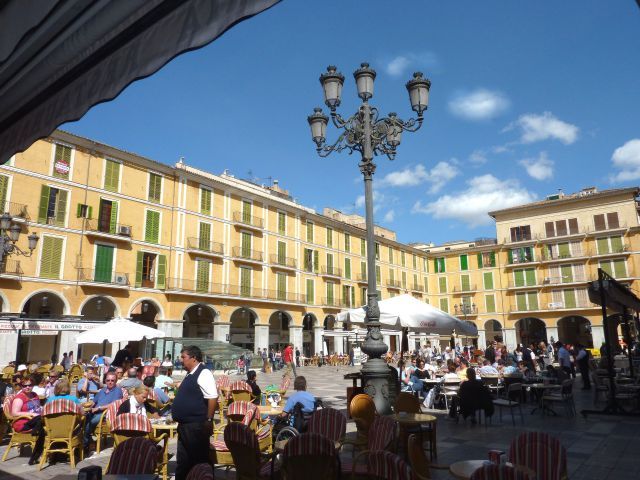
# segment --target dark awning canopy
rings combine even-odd
[[[274,5],[280,0],[128,0],[124,1],[90,0],[6,0],[0,4],[0,131],[0,163],[7,161],[14,153],[25,150],[36,140],[48,135],[61,124],[81,118],[91,106],[115,98],[129,83],[154,73],[179,54],[199,48],[211,42],[232,26]]]

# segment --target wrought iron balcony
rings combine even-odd
[[[322,305],[325,306],[339,308],[344,308],[348,307],[347,303],[343,300],[335,297],[323,297],[322,300]]]
[[[244,260],[248,261],[259,262],[263,262],[263,254],[261,251],[251,250],[246,248],[235,246],[237,247],[233,247],[233,257]]]
[[[424,292],[424,286],[419,284],[415,284],[415,283],[411,285],[411,290],[415,292]]]
[[[5,213],[9,213],[14,219],[22,219],[27,220],[31,217],[29,217],[27,205],[6,201],[0,206],[0,214]]]
[[[462,304],[464,305],[455,305],[454,308],[455,315],[460,317],[460,316],[464,317],[465,316],[474,316],[478,314],[478,310],[476,305],[468,305]]]
[[[20,261],[16,260],[6,259],[6,256],[4,262],[0,262],[0,275],[7,276],[20,276],[24,273],[20,265]]]
[[[590,251],[585,249],[579,252],[569,252],[563,253],[555,252],[543,251],[542,256],[542,261],[546,262],[567,260],[579,258],[590,257]]]
[[[84,282],[102,284],[108,285],[110,287],[127,287],[130,285],[129,280],[129,274],[124,272],[104,271],[106,270],[87,268],[78,268],[78,282]]]
[[[273,266],[277,266],[285,268],[295,269],[297,267],[297,263],[296,259],[284,256],[277,254],[270,254],[270,262]]]
[[[618,255],[626,254],[630,253],[630,246],[627,244],[623,244],[618,246],[608,248],[602,251],[596,251],[595,256],[599,257],[603,256]]]
[[[222,256],[224,253],[224,244],[207,240],[196,237],[188,237],[187,241],[187,245],[188,249],[212,256]]]
[[[356,281],[360,283],[366,283],[368,282],[366,273],[361,273],[356,276]]]
[[[340,277],[342,276],[342,271],[339,267],[331,266],[322,266],[321,269],[321,274],[325,276]]]
[[[453,293],[458,293],[473,292],[477,290],[477,286],[475,284],[471,285],[454,285],[453,289]]]
[[[237,211],[233,213],[233,220],[237,223],[245,226],[252,227],[258,229],[263,229],[263,219],[259,217],[256,217],[241,211]]]
[[[103,222],[97,219],[87,219],[85,222],[85,231],[87,235],[104,236],[113,239],[118,239],[122,241],[131,242],[132,234],[132,226],[118,223]]]
[[[386,280],[385,284],[387,288],[398,289],[402,288],[402,285],[400,280],[393,280],[389,279],[387,280]]]

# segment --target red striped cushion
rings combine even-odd
[[[189,472],[187,476],[186,480],[213,480],[214,478],[213,470],[210,464],[206,463],[201,463],[194,466]]]
[[[80,415],[83,414],[82,410],[76,403],[69,399],[56,399],[52,401],[47,403],[46,403],[43,409],[43,416],[64,413],[72,413]]]
[[[256,415],[257,409],[256,405],[250,402],[246,401],[235,401],[228,406],[227,416],[236,417],[243,416],[243,423],[248,424],[251,422]]]
[[[230,378],[226,375],[221,375],[215,379],[217,387],[226,388],[229,386],[230,382]]]
[[[210,446],[214,448],[213,449],[217,451],[228,452],[229,450],[224,441],[222,440],[211,440],[210,442]]]
[[[374,477],[387,480],[413,480],[416,478],[407,463],[400,457],[388,451],[375,451],[369,453],[368,460],[369,474]]]
[[[327,438],[317,433],[306,433],[290,439],[285,446],[283,457],[306,455],[334,456],[336,455],[334,442]]]
[[[396,423],[390,416],[377,416],[371,424],[368,440],[368,450],[384,450],[395,440],[396,434]]]
[[[368,467],[365,461],[354,463],[354,458],[350,456],[341,457],[341,466],[342,472],[347,473],[353,473],[364,476],[368,473]]]
[[[117,414],[117,411],[120,406],[125,400],[126,399],[118,399],[108,405],[105,416],[107,420],[111,423],[112,423]]]
[[[7,395],[4,400],[2,408],[3,408],[3,411],[6,418],[10,418],[12,417],[11,412],[11,404],[16,396],[18,394],[10,394],[12,395]]]
[[[522,465],[527,467],[536,472],[539,478],[552,480],[559,479],[567,475],[567,455],[566,450],[561,444],[558,439],[546,433],[537,431],[532,431],[521,434],[512,441],[509,450],[509,461],[515,465]]]
[[[271,468],[272,462],[268,461],[263,463],[260,467],[259,475],[262,477],[269,477],[270,479],[271,473]],[[274,466],[274,474],[279,471],[279,465],[276,463]],[[277,475],[276,478],[278,478]]]
[[[533,480],[529,475],[520,470],[515,469],[513,466],[504,464],[488,464],[479,468],[472,473],[470,480]]]
[[[283,376],[280,386],[280,391],[285,392],[287,391],[290,385],[290,381],[291,381],[289,376],[285,375],[286,376]]]
[[[110,460],[107,474],[120,475],[153,474],[156,468],[158,457],[158,449],[156,444],[147,438],[141,437],[134,437],[123,442],[115,448]]]
[[[148,433],[152,431],[152,427],[149,419],[145,416],[132,413],[122,413],[124,414],[117,415],[112,422],[112,431],[131,431],[146,432]]]
[[[308,425],[308,433],[317,433],[326,437],[335,442],[343,438],[346,432],[346,417],[338,410],[331,408],[326,408],[316,411],[312,416]]]
[[[247,426],[238,422],[232,422],[227,424],[224,430],[224,439],[225,443],[232,442],[240,443],[258,449],[258,444],[255,433]]]
[[[261,440],[271,435],[272,432],[270,424],[268,424],[260,426],[256,432],[256,434],[259,440]]]
[[[243,381],[233,381],[229,386],[229,390],[234,391],[243,391],[252,392],[252,388],[251,387],[247,382]]]

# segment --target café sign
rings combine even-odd
[[[55,335],[61,331],[72,331],[81,332],[95,327],[99,324],[94,323],[82,322],[56,321],[41,321],[29,320],[25,321],[21,320],[9,321],[4,320],[0,322],[0,334],[17,333],[19,329],[22,335]]]

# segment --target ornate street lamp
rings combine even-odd
[[[331,112],[331,119],[335,127],[343,131],[334,144],[325,146],[328,117],[323,113],[321,108],[315,108],[313,114],[308,117],[312,138],[316,145],[319,157],[325,157],[335,151],[360,152],[361,158],[359,168],[364,177],[367,242],[367,258],[368,286],[365,324],[367,328],[367,334],[361,348],[369,356],[362,368],[362,380],[365,390],[374,400],[378,412],[382,414],[390,413],[389,388],[389,369],[382,357],[387,351],[380,329],[375,270],[375,249],[373,211],[372,179],[376,166],[373,161],[375,156],[383,154],[393,161],[403,131],[415,132],[422,126],[424,112],[428,106],[430,83],[420,72],[414,73],[413,79],[406,83],[412,109],[417,113],[417,117],[403,122],[394,112],[383,118],[379,118],[377,109],[368,103],[373,96],[376,73],[367,63],[362,63],[360,68],[354,72],[358,95],[362,102],[357,112],[345,121],[335,110],[340,105],[344,77],[335,66],[327,66],[327,72],[320,75],[320,82],[323,88],[325,101]]]
[[[5,257],[13,255],[21,255],[26,257],[30,257],[36,247],[39,238],[36,233],[28,234],[28,251],[23,250],[18,247],[17,243],[20,237],[22,228],[20,224],[14,222],[13,218],[7,211],[0,216],[0,271],[4,271]]]

